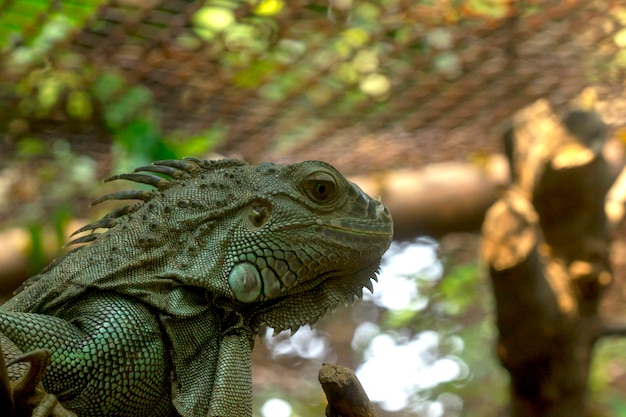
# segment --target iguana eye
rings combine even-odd
[[[330,195],[334,193],[334,183],[327,181],[316,181],[313,185],[313,189],[312,191],[316,199],[323,201],[328,199]]]
[[[334,199],[337,193],[337,186],[334,178],[326,173],[318,173],[305,180],[304,187],[307,194],[313,201],[320,202],[327,202]]]

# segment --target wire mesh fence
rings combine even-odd
[[[466,159],[472,151],[492,152],[500,146],[494,138],[507,116],[540,97],[547,97],[557,109],[571,103],[588,86],[601,85],[607,93],[621,90],[624,56],[626,13],[618,1],[447,1],[427,2],[407,0],[367,1],[317,0],[241,2],[224,0],[190,1],[175,0],[87,2],[34,1],[5,1],[0,8],[0,151],[10,153],[19,137],[65,138],[86,150],[103,143],[138,118],[155,117],[163,134],[178,137],[201,134],[215,139],[217,151],[256,160],[288,160],[305,157],[331,158],[348,171],[365,171],[418,165],[439,160]]]

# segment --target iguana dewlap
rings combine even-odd
[[[205,161],[190,158],[157,162],[131,173],[112,177],[151,185],[155,189],[122,191],[98,199],[139,199],[139,203],[116,210],[77,232],[86,233],[72,243],[89,242],[55,261],[41,273],[27,281],[11,300],[0,307],[0,331],[24,353],[46,348],[52,352],[51,363],[42,380],[46,392],[54,394],[63,406],[81,416],[251,416],[251,351],[256,333],[268,326],[280,331],[312,323],[337,303],[351,303],[374,278],[378,265],[392,238],[392,220],[386,207],[368,196],[327,163],[310,161],[284,166],[267,163],[254,166],[235,160]]]

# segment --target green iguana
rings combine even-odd
[[[98,199],[95,203],[111,199],[139,199],[139,203],[116,210],[75,232],[88,233],[69,243],[90,243],[76,248],[27,281],[11,300],[0,307],[0,338],[7,362],[31,362],[31,368],[48,369],[23,376],[21,382],[13,382],[14,396],[55,394],[63,407],[41,406],[43,415],[67,415],[98,416],[251,416],[251,352],[256,334],[268,326],[279,331],[313,323],[336,303],[350,304],[374,278],[380,261],[392,238],[392,220],[386,207],[369,197],[326,162],[309,161],[285,166],[263,163],[254,167],[238,160],[205,161],[189,158],[161,161],[112,178],[153,185],[153,190],[118,191]],[[9,408],[24,403],[23,397],[5,401],[5,416]],[[40,378],[44,389],[35,387]],[[15,357],[25,351],[27,358]]]

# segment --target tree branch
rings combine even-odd
[[[616,322],[614,323],[602,323],[599,327],[595,333],[595,339],[597,340],[601,338],[614,336],[617,337],[622,337],[626,336],[626,323],[620,323]]]
[[[375,417],[376,413],[370,401],[353,371],[348,368],[324,363],[320,370],[318,378],[320,382],[328,400],[328,405],[326,411],[326,417]]]

